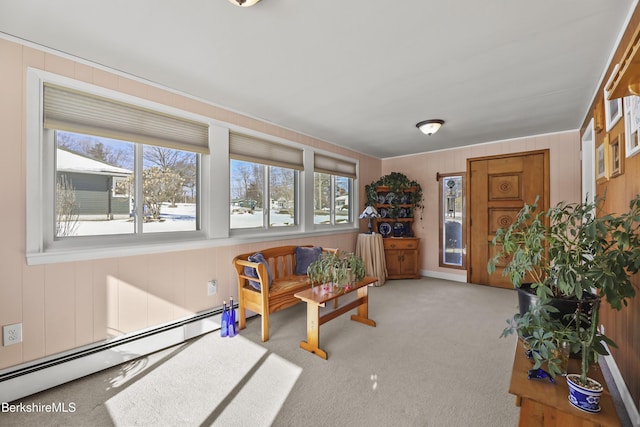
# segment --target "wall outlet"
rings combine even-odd
[[[22,323],[17,323],[19,324],[7,325],[3,326],[3,346],[6,346],[22,342]]]
[[[207,295],[209,296],[213,295],[217,293],[217,280],[213,279],[207,282]]]

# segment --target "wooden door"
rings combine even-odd
[[[487,273],[487,263],[500,249],[489,245],[499,228],[509,226],[525,203],[533,203],[539,195],[539,210],[547,209],[549,202],[549,151],[540,151],[493,157],[468,160],[467,168],[469,180],[468,194],[469,206],[469,259],[468,282],[512,289],[512,284],[502,273],[506,260],[499,264],[493,276]]]

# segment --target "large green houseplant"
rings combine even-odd
[[[640,270],[640,194],[629,202],[629,210],[621,214],[602,213],[603,198],[595,202],[571,203],[562,202],[546,211],[537,211],[537,202],[525,205],[509,227],[498,230],[492,243],[498,246],[497,255],[487,263],[491,274],[502,260],[510,259],[502,273],[508,275],[515,288],[528,287],[536,295],[537,303],[523,309],[511,319],[503,335],[515,332],[532,350],[536,368],[546,363],[552,377],[561,372],[560,343],[567,343],[573,352],[581,355],[581,372],[576,382],[585,387],[592,382],[587,376],[589,366],[600,355],[608,354],[604,343],[616,345],[597,329],[601,299],[618,311],[637,293],[630,278]],[[558,316],[558,310],[552,302],[558,299],[575,301],[575,309],[563,316]]]

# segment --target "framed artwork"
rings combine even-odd
[[[622,118],[623,106],[622,99],[607,100],[605,95],[604,101],[605,113],[605,128],[607,132],[611,130],[616,123]]]
[[[609,145],[610,155],[609,153],[610,163],[610,171],[609,176],[614,177],[620,175],[624,173],[624,145],[622,140],[623,136],[621,133],[610,140]]]
[[[640,132],[640,96],[629,96],[624,98],[624,111],[625,133],[625,157],[632,157],[640,152],[640,142],[639,138]]]
[[[609,144],[608,135],[605,138],[604,142],[597,146],[596,151],[596,178],[597,182],[608,179],[608,160],[607,155],[608,151],[607,149]]]

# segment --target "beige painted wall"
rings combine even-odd
[[[27,266],[25,259],[25,169],[32,166],[26,164],[25,125],[25,80],[27,67],[33,67],[94,84],[307,145],[360,159],[360,183],[367,183],[379,178],[381,170],[381,161],[310,137],[238,114],[59,55],[0,38],[0,131],[3,154],[0,158],[1,205],[2,242],[0,246],[0,325],[23,323],[23,343],[0,348],[0,370],[119,335],[174,320],[199,311],[219,306],[232,295],[237,296],[236,282],[231,263],[233,255],[280,244],[311,244],[353,250],[356,236],[353,232],[313,238],[303,237],[288,240],[149,255],[32,266]],[[206,295],[206,281],[215,277],[219,284],[218,293],[210,297]],[[362,187],[360,199],[365,201]]]
[[[424,219],[415,221],[413,230],[417,237],[421,237],[421,270],[429,275],[433,274],[446,276],[453,276],[458,280],[466,281],[466,270],[462,270],[439,267],[439,247],[438,243],[439,225],[439,193],[436,179],[437,173],[465,172],[467,159],[510,153],[550,149],[550,198],[551,206],[562,200],[573,202],[581,201],[581,185],[580,138],[578,130],[561,133],[490,143],[467,147],[383,160],[383,175],[398,170],[422,185],[425,201]]]

